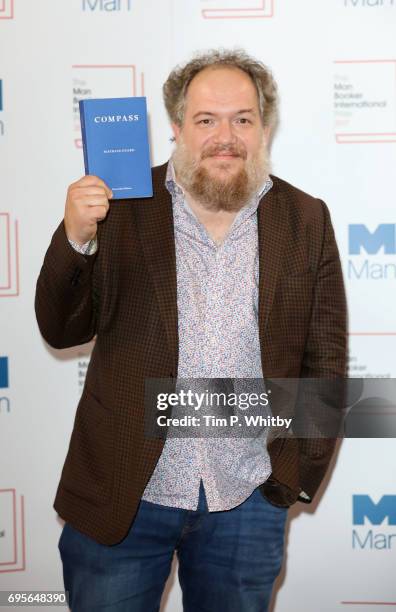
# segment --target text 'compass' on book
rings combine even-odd
[[[86,174],[98,176],[109,186],[113,193],[113,199],[140,198],[153,196],[147,118],[146,97],[129,97],[127,98],[90,99],[79,101],[85,170]]]

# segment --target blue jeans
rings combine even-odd
[[[179,580],[182,591],[184,612],[267,612],[274,581],[280,570],[283,554],[285,524],[287,509],[277,507],[269,503],[257,488],[246,501],[231,510],[208,512],[203,485],[201,480],[198,509],[194,511],[164,506],[142,500],[130,531],[122,542],[113,546],[105,546],[82,534],[66,523],[61,534],[59,545],[63,566],[65,588],[69,593],[71,612],[158,612],[162,593],[170,572],[174,550],[177,554],[179,563]]]

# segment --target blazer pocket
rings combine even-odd
[[[114,442],[113,438],[114,432],[113,413],[105,408],[89,391],[85,389],[78,407],[68,452],[62,473],[60,485],[68,491],[97,505],[107,504],[112,493],[114,472]]]

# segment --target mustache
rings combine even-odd
[[[202,152],[201,156],[201,160],[220,154],[227,153],[237,157],[240,157],[246,161],[247,155],[246,149],[242,147],[235,144],[224,144],[222,145],[212,145],[208,147]]]

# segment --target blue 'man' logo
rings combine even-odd
[[[396,254],[396,237],[395,224],[381,224],[371,233],[364,224],[351,224],[349,227],[349,253],[352,255],[359,255],[363,247],[367,254],[374,255],[383,247],[385,254]]]
[[[0,388],[8,388],[9,384],[8,369],[8,357],[0,357]]]
[[[396,495],[383,495],[378,503],[373,502],[369,495],[353,495],[353,524],[358,525],[364,525],[364,520],[366,516],[372,525],[380,525],[388,517],[388,525],[396,525]]]

